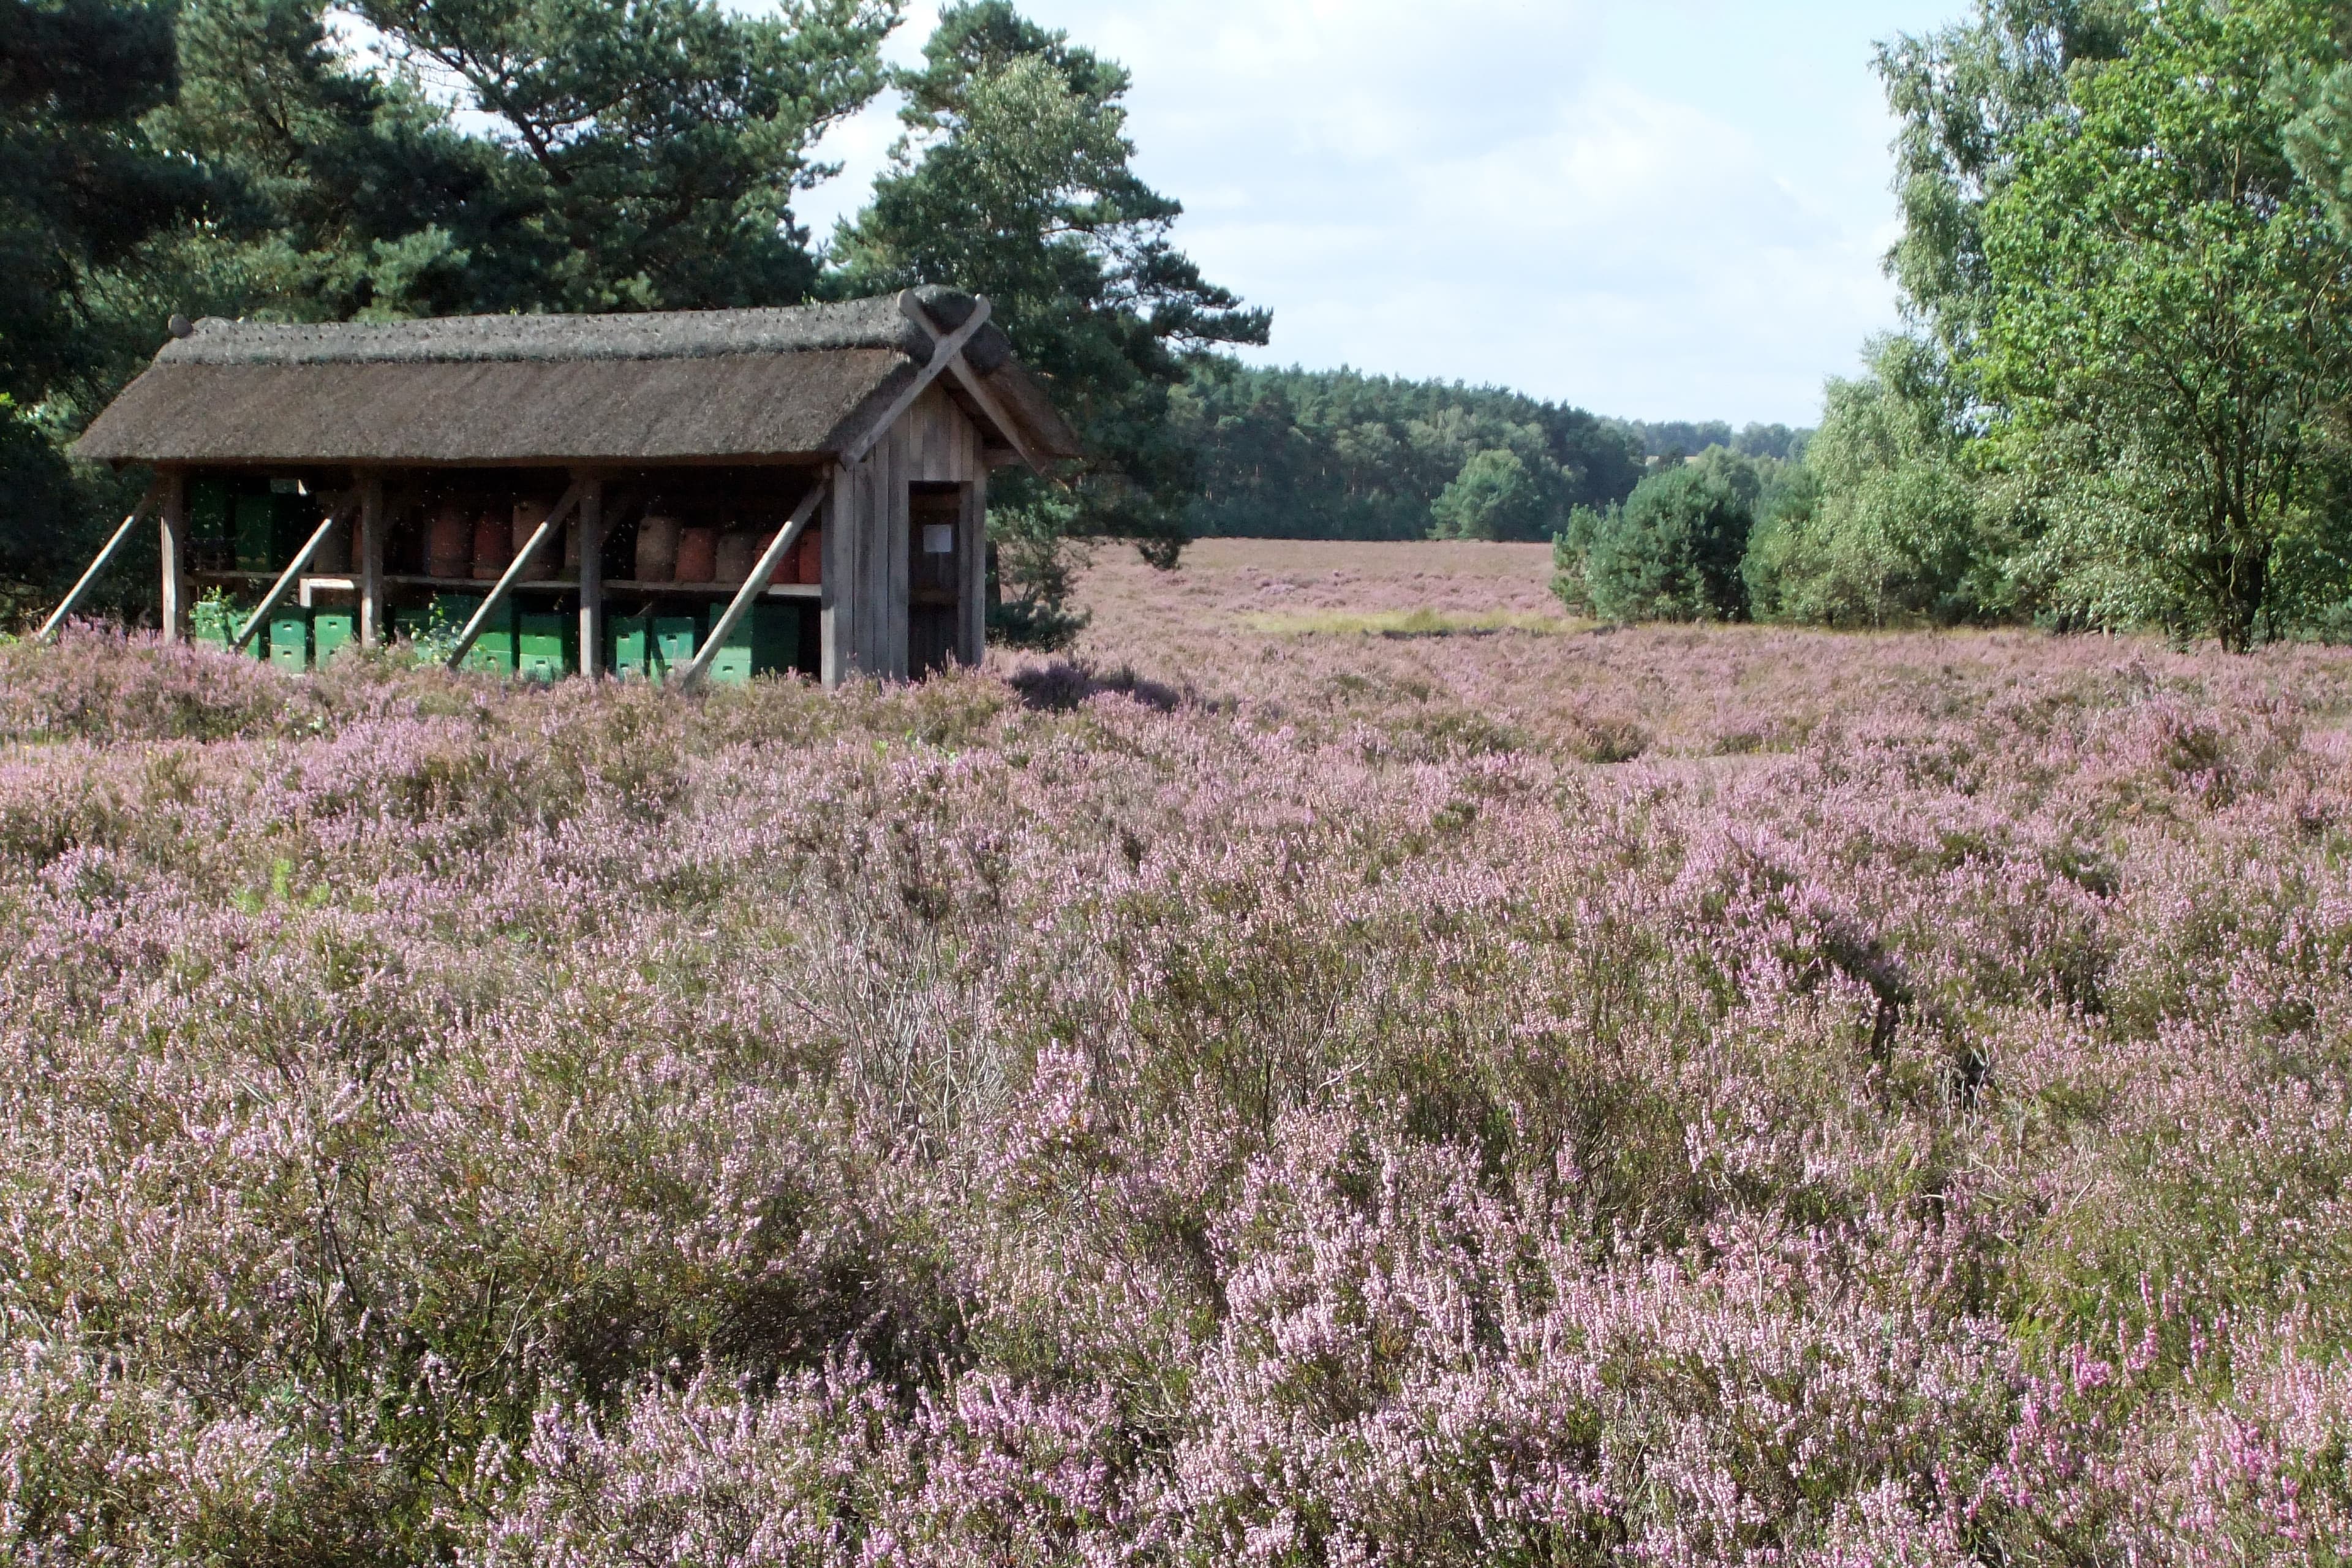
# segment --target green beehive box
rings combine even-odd
[[[511,677],[516,671],[516,642],[511,607],[501,605],[482,631],[468,652],[464,664],[466,668]]]
[[[670,679],[683,674],[697,652],[701,627],[699,616],[655,616],[652,625],[652,672],[656,679]]]
[[[252,572],[269,571],[276,563],[275,550],[278,507],[274,497],[267,494],[236,497],[233,511],[234,553],[236,570]]]
[[[526,679],[551,683],[563,678],[576,663],[572,646],[574,635],[574,617],[557,612],[526,612],[517,616],[518,672]]]
[[[729,685],[748,685],[753,674],[753,658],[751,637],[747,626],[740,625],[725,642],[719,647],[711,659],[708,672],[712,683]]]
[[[346,610],[320,610],[312,614],[312,648],[315,664],[323,668],[337,650],[356,642],[356,618],[352,612]]]
[[[753,628],[754,673],[760,674],[791,673],[797,668],[803,608],[799,605],[759,604],[754,606],[750,616]]]
[[[300,607],[280,607],[272,612],[268,624],[269,638],[268,660],[274,666],[283,670],[300,671],[309,668],[310,612]]]
[[[756,675],[779,673],[795,667],[798,640],[798,608],[791,605],[753,605],[737,624],[710,662],[709,675],[716,683],[745,685]],[[713,610],[713,624],[722,611]]]
[[[501,675],[513,675],[515,668],[514,623],[511,602],[500,605],[468,652],[462,668]],[[464,629],[484,601],[478,595],[454,594],[435,595],[428,615],[452,637]]]
[[[215,598],[202,599],[190,608],[190,630],[194,642],[224,652],[230,651],[232,642],[250,611],[229,601]],[[244,648],[245,656],[258,660],[267,658],[268,637],[266,627],[258,629]]]
[[[650,672],[652,616],[639,616],[612,617],[607,623],[610,668],[617,679],[643,679]]]

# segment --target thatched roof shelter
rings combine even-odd
[[[163,621],[175,636],[192,635],[198,594],[224,595],[243,621],[226,646],[251,648],[267,619],[271,658],[308,668],[347,641],[378,647],[412,616],[463,616],[451,663],[649,675],[797,669],[831,684],[860,673],[899,679],[982,657],[989,472],[1016,461],[1042,468],[1079,454],[1078,438],[992,323],[986,300],[933,288],[883,298],[791,309],[582,316],[512,316],[332,324],[175,321],[175,335],[76,444],[83,459],[153,465],[157,482],[49,622],[57,626],[142,514],[162,522]]]
[[[172,342],[83,435],[76,455],[104,462],[430,464],[434,466],[804,460],[841,451],[917,376],[933,341],[892,297],[791,309],[574,316],[499,316],[368,323],[288,324],[205,320]],[[999,430],[976,405],[965,407],[994,447],[1055,458],[1076,456],[1077,440],[1035,380],[1013,359],[1005,336],[991,324],[972,338],[963,355],[1016,430]],[[925,312],[950,331],[971,317],[971,297],[929,289],[917,293]]]

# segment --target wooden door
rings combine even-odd
[[[955,660],[961,605],[961,536],[965,524],[963,485],[920,484],[911,487],[908,522],[908,676],[913,679],[946,668]]]

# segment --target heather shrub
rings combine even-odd
[[[2337,1563],[2352,1527],[2352,1226],[2348,660],[2309,647],[2228,661],[2132,643],[1671,628],[1463,642],[1262,638],[1225,666],[1171,638],[906,689],[515,688],[369,659],[297,683],[228,659],[91,636],[0,654],[0,1544],[22,1562],[562,1564],[817,1563]]]
[[[26,642],[0,642],[0,742],[37,742],[73,738],[105,742],[184,739],[211,740],[281,724],[308,694],[255,661],[229,661],[191,647],[168,645],[79,625],[66,629],[54,647]]]

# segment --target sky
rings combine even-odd
[[[1874,40],[1956,20],[1962,0],[1024,0],[1024,13],[1129,68],[1129,126],[1140,174],[1187,207],[1175,238],[1212,279],[1274,313],[1273,343],[1252,361],[1498,384],[1624,418],[1812,424],[1825,377],[1855,373],[1864,340],[1898,321],[1880,260],[1896,236],[1886,111],[1870,64]],[[834,131],[820,153],[846,172],[795,205],[820,237],[863,200],[898,132],[892,100]],[[932,0],[916,0],[891,52],[912,60],[938,14]]]

